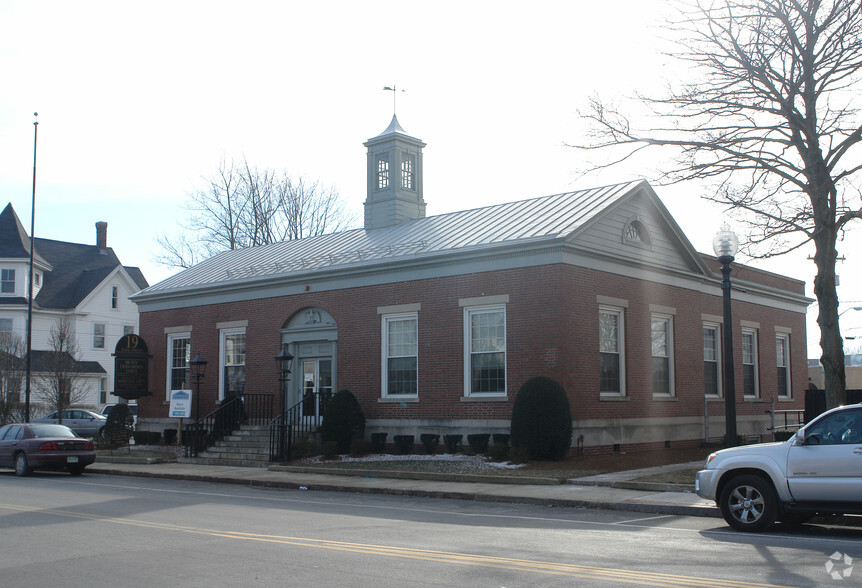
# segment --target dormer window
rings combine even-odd
[[[403,156],[401,167],[401,186],[405,189],[414,190],[415,183],[414,182],[414,176],[415,160],[413,156],[405,154]]]
[[[0,293],[15,293],[15,269],[2,269],[0,272]]]
[[[119,295],[119,291],[118,286],[112,286],[111,297],[111,309],[117,309],[118,307]]]
[[[389,187],[389,165],[388,156],[379,156],[377,163],[377,190],[384,189]]]

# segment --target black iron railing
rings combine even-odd
[[[292,448],[296,441],[307,438],[318,430],[323,421],[323,416],[327,404],[332,396],[331,391],[321,393],[307,393],[301,401],[270,421],[270,461],[290,461],[292,457]]]
[[[242,396],[235,396],[224,401],[218,409],[194,422],[189,424],[183,431],[186,457],[196,457],[217,441],[236,430],[243,424],[266,425],[270,422],[273,409],[273,396],[269,394],[246,394]]]

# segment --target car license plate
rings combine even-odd
[[[78,461],[78,456],[71,456],[67,457],[67,463],[77,463]]]

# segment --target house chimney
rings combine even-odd
[[[100,221],[95,223],[96,229],[96,235],[97,245],[100,250],[107,250],[107,230],[108,222]]]

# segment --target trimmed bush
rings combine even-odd
[[[348,390],[341,390],[330,399],[326,407],[321,428],[322,441],[325,445],[328,441],[335,442],[338,453],[345,454],[350,452],[351,440],[364,437],[366,419],[362,410],[354,395]]]
[[[163,434],[165,441],[165,445],[172,445],[175,443],[177,436],[177,429],[171,428],[167,428],[169,429],[164,429]]]
[[[509,448],[507,444],[495,441],[490,447],[488,453],[489,457],[494,461],[504,461],[508,458],[509,452]]]
[[[385,450],[386,440],[388,433],[383,432],[371,433],[371,451],[374,453],[384,453]]]
[[[133,432],[134,424],[134,417],[128,404],[115,404],[109,411],[103,432],[103,437],[108,443],[111,448],[117,447],[128,444]]]
[[[511,435],[502,433],[496,433],[492,435],[492,439],[494,444],[500,444],[504,445],[508,447],[510,443],[510,439]]]
[[[567,456],[571,445],[572,433],[572,420],[569,402],[563,387],[550,377],[538,376],[525,382],[516,396],[512,411],[511,432],[512,447],[527,449],[530,460],[562,460]]]
[[[779,442],[781,441],[785,441],[789,439],[795,435],[795,431],[783,430],[779,430],[774,432],[775,441]]]
[[[368,441],[363,438],[359,438],[351,440],[350,455],[356,457],[363,456],[368,454],[370,449],[370,445]]]
[[[414,443],[414,435],[394,435],[393,440],[398,454],[405,455],[411,453]]]
[[[420,440],[425,450],[426,454],[430,455],[435,453],[437,447],[439,443],[440,434],[429,434],[420,434]]]
[[[481,434],[468,434],[467,437],[468,443],[475,454],[482,454],[487,453],[490,438],[490,434],[486,433]]]
[[[443,436],[445,446],[448,453],[453,454],[458,452],[463,439],[463,434],[448,434]]]

